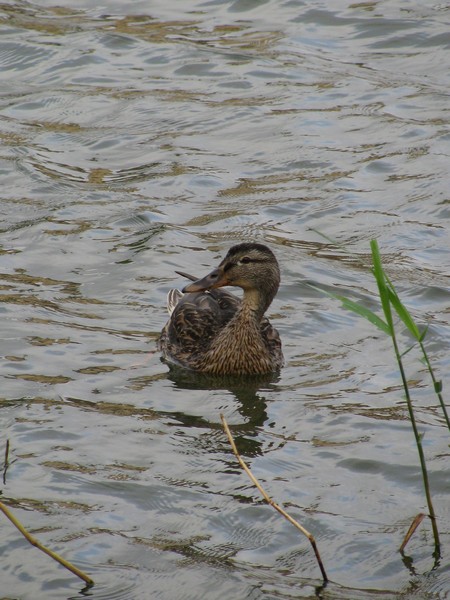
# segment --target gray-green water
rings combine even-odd
[[[90,574],[97,584],[85,594],[96,599],[291,599],[450,599],[449,438],[424,368],[413,350],[405,358],[426,455],[442,542],[442,558],[435,564],[430,523],[424,520],[402,558],[397,549],[414,515],[426,509],[416,451],[389,339],[308,284],[335,290],[378,310],[373,279],[369,271],[369,240],[377,237],[389,275],[417,320],[428,326],[427,347],[446,391],[449,368],[449,173],[450,4],[392,1],[232,2],[63,2],[11,2],[0,5],[1,357],[1,455],[10,439],[10,461],[1,497],[38,539]],[[236,241],[253,239],[269,244],[281,262],[282,287],[268,314],[282,335],[287,363],[278,378],[256,384],[212,386],[197,377],[172,376],[154,351],[156,338],[166,319],[165,297],[169,287],[183,285],[175,269],[204,275]],[[0,595],[5,598],[56,599],[81,597],[82,583],[33,547],[2,517]],[[245,458],[270,495],[314,534],[331,582],[325,590],[308,542],[263,501],[236,463],[220,425],[220,412],[226,415]],[[350,254],[326,242],[315,229],[343,244]]]

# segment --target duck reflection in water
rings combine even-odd
[[[242,422],[229,425],[241,453],[248,457],[263,455],[262,444],[259,436],[261,427],[268,421],[266,393],[276,389],[279,375],[275,373],[263,375],[243,376],[216,376],[194,372],[178,366],[172,365],[166,377],[174,383],[174,389],[187,390],[205,390],[209,392],[216,390],[228,391],[235,398],[237,411],[243,418]],[[171,412],[169,416],[185,426],[208,430],[222,429],[221,421],[214,423],[201,416],[188,414],[184,411]],[[217,441],[215,435],[211,440],[211,450],[217,451]]]

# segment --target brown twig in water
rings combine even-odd
[[[403,541],[399,549],[400,552],[403,552],[407,544],[414,533],[418,527],[425,517],[426,515],[423,513],[419,513],[414,519],[409,528],[408,532],[407,532]]]
[[[309,532],[299,523],[293,518],[276,503],[272,499],[265,491],[257,479],[256,479],[247,465],[241,457],[238,451],[227,422],[223,414],[220,415],[220,416],[227,436],[233,451],[240,465],[260,492],[265,500],[270,505],[276,510],[307,537],[314,551],[324,581],[327,582],[328,578],[319,553],[314,536]]]
[[[31,535],[5,505],[0,501],[0,509],[30,543],[48,555],[83,580],[89,585],[93,585],[94,581],[83,572],[51,550],[47,548],[43,545]]]

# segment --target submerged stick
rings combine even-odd
[[[15,526],[29,542],[31,544],[39,549],[48,555],[67,569],[85,581],[89,585],[93,585],[94,581],[87,575],[69,562],[64,559],[54,552],[43,545],[31,535],[5,505],[0,501],[0,509],[5,515]]]
[[[270,505],[307,537],[314,551],[324,581],[327,582],[328,578],[319,553],[314,536],[283,509],[267,494],[240,455],[237,448],[227,422],[223,414],[220,415],[220,416],[227,436],[233,451],[240,465],[247,474],[253,483],[257,488],[267,503]]]

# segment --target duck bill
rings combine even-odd
[[[211,289],[220,287],[228,284],[228,280],[225,275],[222,269],[216,267],[213,271],[203,278],[189,284],[183,288],[182,293],[189,293],[205,291]]]

